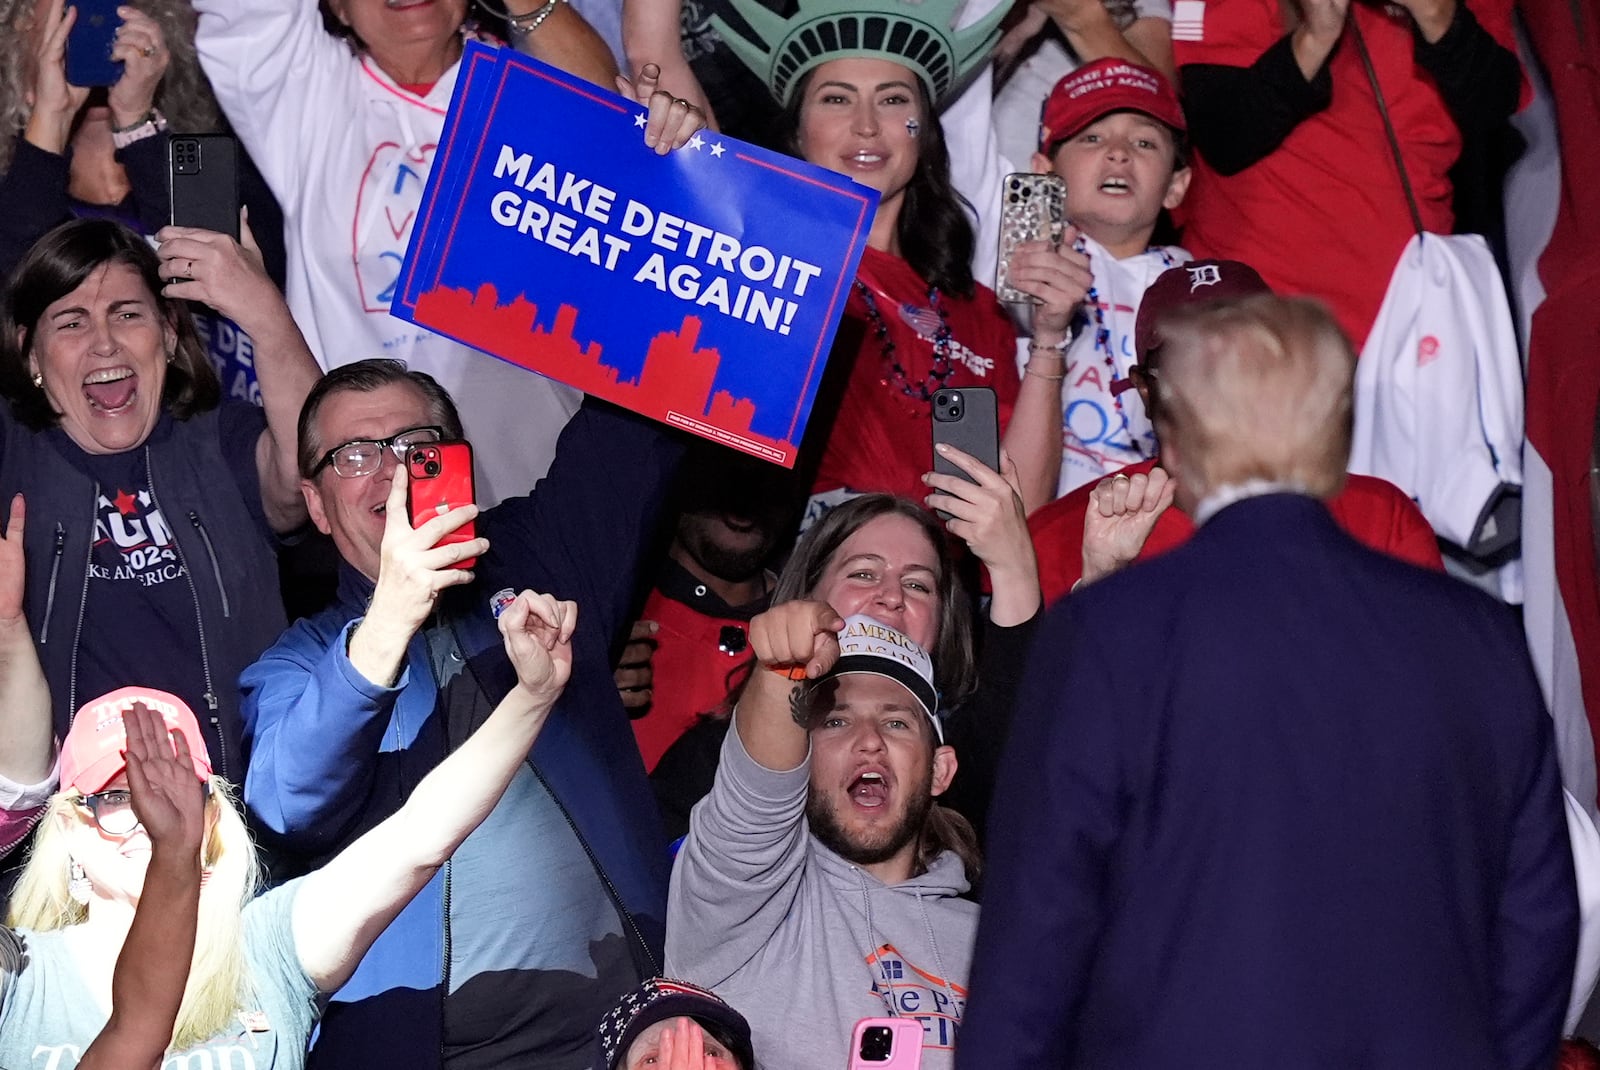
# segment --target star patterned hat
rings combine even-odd
[[[727,1044],[743,1070],[756,1070],[749,1025],[743,1016],[711,991],[684,981],[658,977],[647,980],[623,998],[600,1022],[598,1030],[602,1066],[609,1070],[619,1070],[632,1042],[649,1027],[661,1021],[684,1016],[692,1018]]]
[[[776,14],[760,0],[728,0],[746,28],[737,29],[717,13],[710,21],[736,56],[761,78],[781,105],[788,105],[803,75],[826,61],[843,58],[882,58],[904,65],[919,75],[933,100],[939,101],[964,82],[968,74],[986,62],[1000,36],[999,24],[1011,6],[1002,2],[973,25],[957,30],[952,27],[964,0],[799,0],[798,11],[788,19]]]

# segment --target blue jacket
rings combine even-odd
[[[531,588],[579,603],[573,677],[539,736],[528,762],[566,813],[620,911],[642,976],[657,970],[662,944],[669,858],[644,770],[612,677],[613,649],[630,624],[636,570],[682,448],[652,422],[590,399],[564,429],[551,470],[529,496],[507,500],[480,516],[479,529],[492,546],[477,566],[475,583],[449,591],[439,604],[468,666],[490,702],[498,702],[516,682],[488,602],[495,590]],[[402,673],[394,687],[375,687],[351,667],[345,648],[373,592],[370,581],[346,566],[335,607],[297,623],[241,678],[248,765],[244,793],[247,808],[271,849],[315,866],[398,808],[419,780],[445,756],[445,730],[425,637],[414,635]],[[422,1066],[418,1053],[440,1051],[449,869],[426,887],[379,938],[324,1019],[315,1056],[327,1066]]]
[[[1276,494],[1227,506],[1182,548],[1075,593],[1047,618],[1035,648],[989,821],[990,865],[958,1067],[1172,1067],[1534,1070],[1552,1065],[1573,974],[1578,909],[1552,731],[1514,614],[1463,583],[1375,554],[1341,532],[1319,501]]]

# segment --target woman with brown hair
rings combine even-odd
[[[252,251],[221,234],[170,227],[159,257],[138,234],[112,221],[87,219],[64,224],[35,245],[13,275],[0,312],[0,502],[26,502],[26,602],[0,611],[25,621],[43,663],[60,738],[83,699],[135,678],[178,695],[201,713],[206,750],[220,774],[241,780],[236,678],[285,627],[274,557],[274,538],[305,522],[295,451],[296,418],[305,395],[320,374],[286,308]],[[183,304],[186,299],[203,301],[244,325],[255,340],[264,407],[219,400],[219,385]]]

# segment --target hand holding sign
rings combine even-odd
[[[703,109],[690,100],[676,97],[659,87],[660,67],[652,62],[642,66],[636,79],[631,81],[619,73],[616,80],[619,92],[648,107],[649,111],[645,130],[645,143],[660,155],[685,146],[693,134],[707,126],[707,117]]]

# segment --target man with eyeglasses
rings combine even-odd
[[[624,993],[659,971],[668,858],[641,762],[612,675],[612,655],[630,625],[637,561],[649,537],[682,448],[659,425],[591,398],[563,431],[550,472],[532,492],[483,511],[460,507],[413,529],[405,502],[407,448],[462,437],[454,402],[432,378],[391,360],[368,360],[334,369],[310,392],[299,422],[299,462],[309,514],[343,557],[335,606],[295,624],[241,679],[248,764],[243,796],[251,818],[286,872],[317,865],[398,808],[421,777],[468,736],[516,681],[493,620],[497,591],[532,587],[582,604],[571,683],[523,768],[500,803],[436,878],[390,926],[328,1009],[309,1067],[588,1067],[591,1025]],[[440,539],[472,521],[478,538],[446,545]],[[478,442],[476,455],[519,448],[516,442]]]

